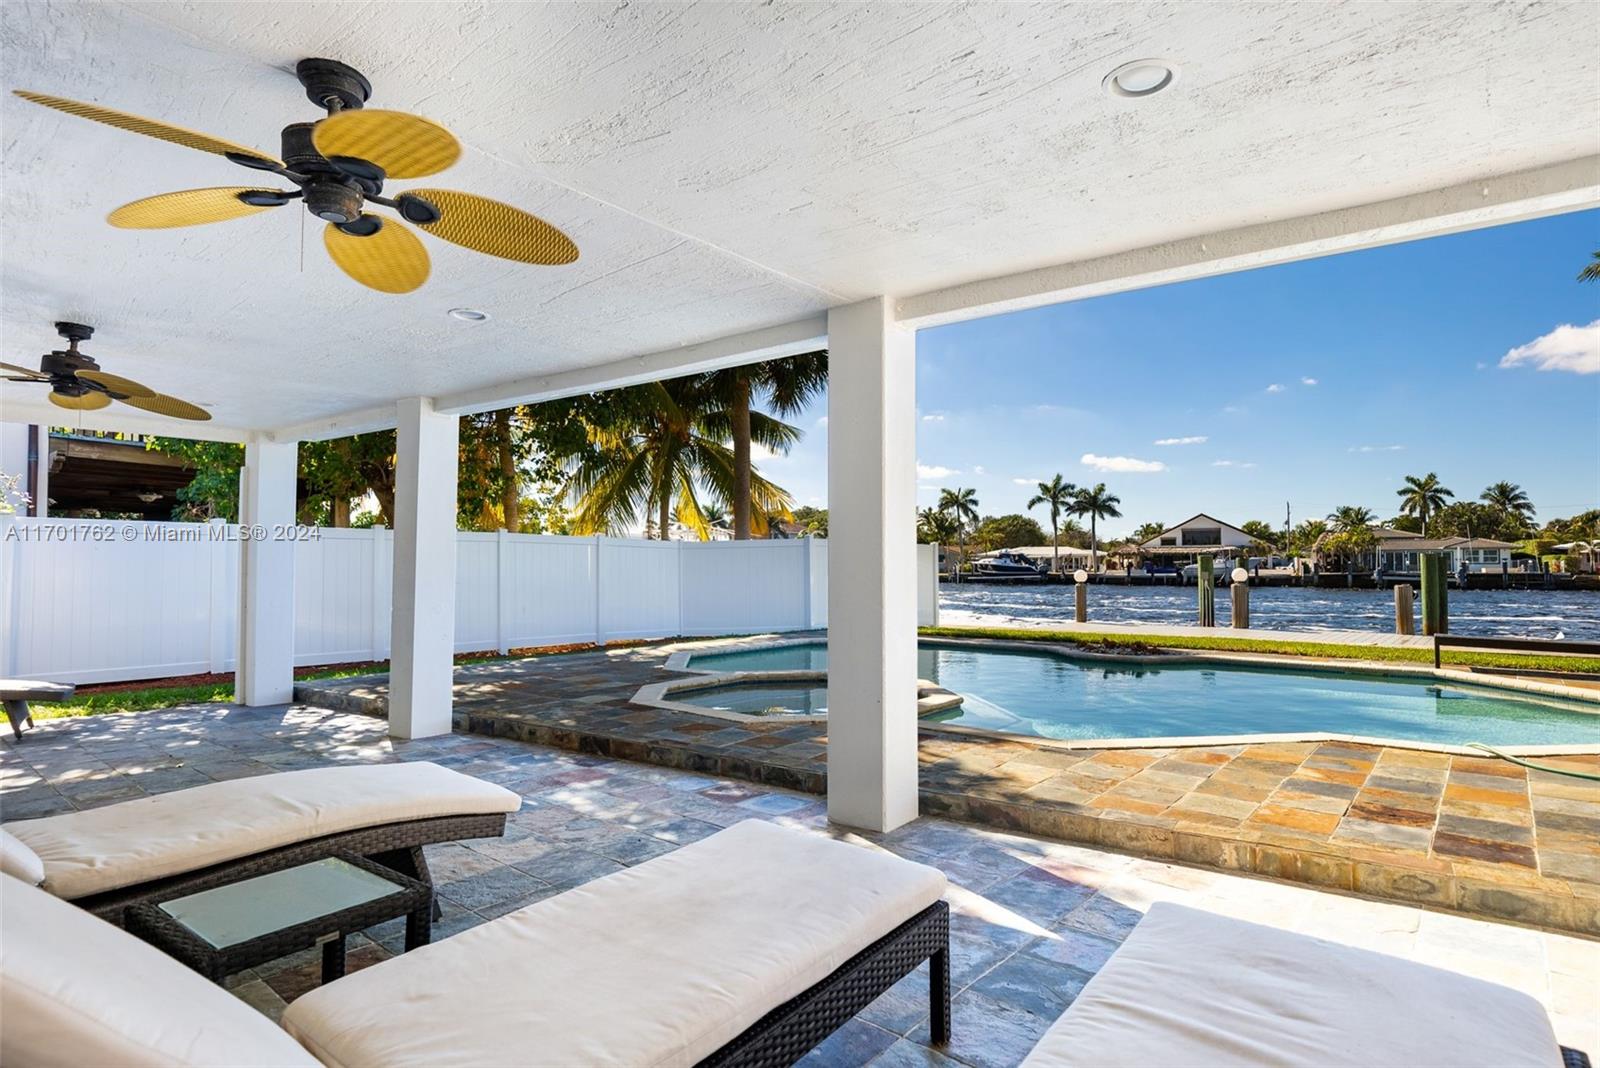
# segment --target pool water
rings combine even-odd
[[[1057,739],[1084,739],[1286,733],[1336,733],[1461,745],[1473,741],[1494,745],[1600,744],[1600,706],[1424,679],[1201,664],[1149,667],[1070,659],[1050,654],[962,648],[924,643],[919,650],[919,675],[964,696],[959,713],[942,722]],[[821,643],[693,655],[689,664],[696,670],[727,671],[826,670],[826,647]],[[778,683],[760,688],[770,706],[806,700],[814,710],[826,705],[826,689]],[[674,699],[697,704],[732,701],[732,688],[679,694]]]
[[[717,687],[704,690],[676,692],[672,696],[673,701],[713,710],[755,715],[813,715],[826,713],[827,690],[825,686],[807,686],[797,683],[781,683],[769,685],[755,685],[745,684]]]

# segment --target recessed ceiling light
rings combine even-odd
[[[1157,59],[1142,59],[1123,64],[1111,71],[1103,80],[1102,85],[1105,90],[1113,95],[1130,98],[1146,97],[1159,92],[1173,84],[1177,77],[1177,66],[1169,61]]]
[[[490,319],[488,313],[473,308],[460,307],[451,309],[447,312],[451,317],[464,322],[481,322]]]

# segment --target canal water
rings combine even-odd
[[[1450,632],[1466,635],[1600,641],[1600,591],[1492,590],[1449,591],[1448,598]],[[1360,630],[1394,632],[1392,591],[1322,589],[1301,587],[1264,587],[1250,590],[1251,628],[1261,630]],[[940,590],[941,623],[949,625],[1029,625],[1073,619],[1073,587],[1069,585],[1008,586],[941,583]],[[1089,620],[1096,622],[1157,625],[1193,625],[1196,621],[1197,590],[1190,587],[1128,587],[1092,585],[1089,590]],[[1217,625],[1228,626],[1230,597],[1226,588],[1217,590],[1215,605]]]

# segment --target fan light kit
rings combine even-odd
[[[566,234],[545,221],[497,200],[445,189],[410,189],[392,197],[384,195],[385,181],[426,177],[449,168],[461,155],[460,145],[449,131],[425,118],[398,111],[362,110],[373,90],[369,81],[351,66],[330,59],[303,59],[295,71],[310,100],[328,113],[319,121],[292,123],[281,130],[281,161],[249,147],[124,112],[31,91],[14,90],[23,99],[70,114],[223,157],[241,166],[278,175],[297,187],[290,190],[244,186],[184,190],[137,200],[113,211],[107,221],[122,228],[155,229],[197,225],[244,217],[301,199],[309,213],[325,222],[324,245],[336,265],[359,283],[388,294],[414,291],[427,279],[431,264],[425,248],[406,223],[474,251],[530,264],[565,265],[578,259],[578,248]],[[393,210],[399,219],[367,212],[372,204]]]
[[[1129,98],[1139,98],[1153,95],[1169,87],[1177,79],[1177,66],[1169,61],[1158,59],[1141,59],[1122,64],[1110,72],[1102,81],[1102,87],[1112,95]]]
[[[474,323],[486,321],[490,318],[489,314],[477,309],[462,307],[450,309],[447,314],[453,318],[461,321]]]
[[[211,420],[210,413],[196,405],[155,391],[137,382],[101,371],[95,359],[79,351],[79,344],[93,336],[94,329],[86,325],[68,322],[56,322],[57,332],[68,341],[68,349],[53,351],[43,356],[38,371],[7,363],[0,363],[6,381],[50,385],[49,400],[59,407],[79,411],[102,409],[109,406],[113,400],[172,418],[196,421]]]

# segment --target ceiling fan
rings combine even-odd
[[[400,111],[362,110],[372,91],[370,82],[352,67],[334,60],[309,58],[299,61],[295,71],[310,100],[327,111],[325,119],[288,124],[281,132],[282,161],[251,148],[172,125],[95,105],[24,90],[13,91],[24,99],[77,116],[221,156],[244,167],[275,173],[298,188],[289,190],[244,186],[184,190],[136,200],[113,211],[107,221],[122,228],[170,228],[211,223],[250,215],[300,199],[312,215],[325,221],[324,244],[332,260],[356,282],[386,293],[405,293],[416,289],[429,277],[430,261],[426,249],[402,219],[445,240],[487,254],[531,264],[562,265],[574,262],[580,253],[571,238],[552,225],[507,203],[447,189],[412,189],[393,197],[383,195],[384,181],[425,177],[445,170],[460,158],[460,145],[445,128],[429,120]],[[369,213],[372,204],[393,210],[399,219]]]
[[[46,384],[50,386],[49,400],[61,408],[80,411],[106,408],[113,400],[173,418],[200,421],[211,419],[211,414],[199,406],[153,390],[135,381],[101,371],[95,359],[79,351],[79,342],[89,340],[95,328],[78,323],[56,322],[57,332],[68,341],[68,349],[53,351],[43,356],[38,371],[7,363],[0,363],[6,381]]]

